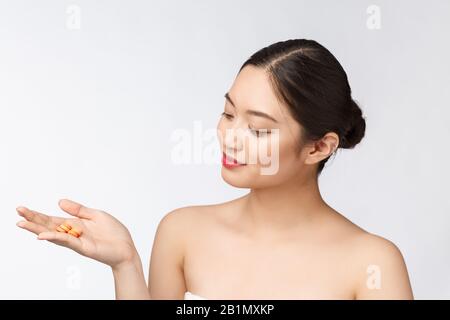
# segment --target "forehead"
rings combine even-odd
[[[232,86],[229,91],[230,96],[238,108],[252,109],[264,112],[269,114],[281,121],[283,117],[281,109],[281,105],[276,96],[271,84],[271,82],[267,73],[264,69],[252,66],[245,66],[237,76]]]
[[[268,75],[264,69],[252,66],[245,66],[237,76],[232,86],[229,91],[230,96],[238,108],[257,110],[269,114],[278,120],[280,132],[287,132],[296,142],[301,132],[301,126],[292,116],[288,110],[288,106],[278,100]]]

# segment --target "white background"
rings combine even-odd
[[[0,5],[0,213],[2,219],[0,271],[0,298],[113,299],[114,291],[111,271],[105,266],[47,242],[39,242],[35,236],[15,226],[18,219],[15,209],[19,204],[51,214],[63,215],[56,204],[60,198],[68,198],[109,212],[119,218],[131,231],[142,258],[147,276],[150,252],[156,227],[165,213],[182,206],[223,202],[249,192],[226,185],[220,175],[220,159],[214,164],[175,165],[171,158],[171,134],[180,128],[194,132],[194,122],[199,121],[205,130],[215,128],[224,104],[223,94],[229,89],[240,66],[252,53],[271,43],[292,38],[312,38],[328,48],[339,60],[347,72],[355,99],[360,103],[367,120],[366,138],[355,149],[341,152],[326,167],[320,179],[321,192],[329,204],[366,230],[390,239],[401,249],[407,263],[415,296],[420,299],[450,298],[450,204],[448,186],[450,155],[449,151],[450,47],[448,40],[450,1],[440,1],[105,1],[2,1]],[[381,29],[370,29],[367,25],[369,5],[380,7]],[[81,29],[72,29],[67,8],[76,4],[81,10]]]

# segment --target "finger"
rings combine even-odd
[[[54,225],[57,225],[63,223],[65,219],[63,218],[51,216],[32,210],[22,206],[20,206],[16,208],[16,209],[19,215],[23,217],[27,220],[47,227],[50,228],[54,227]]]
[[[21,228],[29,231],[33,233],[38,235],[40,233],[48,231],[49,230],[45,227],[39,224],[34,223],[34,222],[23,220],[24,221],[19,221],[16,225]]]
[[[20,216],[24,217],[27,220],[36,223],[42,224],[46,224],[48,220],[48,216],[44,214],[34,211],[22,206],[20,206],[16,208],[16,209]]]
[[[93,210],[94,209],[88,208],[78,203],[68,199],[61,199],[58,204],[62,210],[68,213],[73,216],[80,218],[88,219],[92,219],[94,215]]]
[[[61,246],[64,246],[76,251],[79,252],[81,251],[81,240],[78,238],[73,236],[66,233],[56,232],[41,232],[43,233],[39,233],[38,238],[40,240],[46,240]]]

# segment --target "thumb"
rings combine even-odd
[[[61,199],[58,203],[58,204],[62,210],[71,215],[80,218],[88,219],[92,219],[94,215],[93,210],[78,203],[68,199]]]

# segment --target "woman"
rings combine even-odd
[[[243,64],[231,88],[225,95],[225,108],[218,124],[218,133],[223,155],[222,177],[227,183],[240,188],[250,188],[250,193],[237,199],[219,204],[179,208],[165,215],[158,225],[151,254],[148,287],[145,279],[141,261],[126,227],[106,212],[86,207],[66,199],[60,201],[59,206],[74,218],[51,217],[20,206],[17,210],[25,219],[19,226],[38,235],[38,239],[45,240],[70,248],[81,254],[111,266],[113,272],[117,299],[291,299],[412,299],[413,295],[403,257],[397,247],[388,240],[365,231],[348,220],[323,200],[318,187],[318,177],[328,159],[340,148],[353,148],[364,136],[365,120],[359,107],[352,98],[347,76],[341,65],[327,49],[313,40],[297,39],[275,43],[258,51]],[[269,147],[268,161],[254,150]],[[78,232],[70,234],[57,227],[65,223]]]

